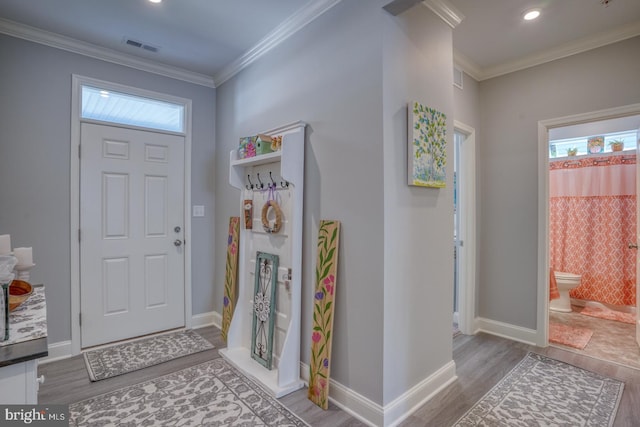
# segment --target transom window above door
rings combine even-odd
[[[113,91],[87,85],[82,85],[82,95],[81,118],[166,131],[184,133],[185,113],[184,105]]]

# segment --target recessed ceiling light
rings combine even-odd
[[[150,2],[155,3],[159,3],[163,0],[149,0]]]
[[[529,20],[533,20],[539,17],[541,12],[540,13],[540,9],[533,9],[528,11],[523,15],[523,19],[529,21]]]

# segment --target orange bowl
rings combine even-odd
[[[19,280],[14,280],[9,287],[9,310],[13,311],[31,296],[33,292],[33,288],[32,285],[25,281]]]

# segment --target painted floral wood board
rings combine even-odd
[[[427,187],[444,188],[446,184],[446,115],[439,111],[416,102],[408,104],[408,135],[409,139],[408,150],[408,185]]]
[[[318,237],[318,253],[315,276],[316,282],[314,296],[313,323],[308,398],[323,409],[328,409],[328,383],[330,375],[331,346],[334,315],[334,304],[337,270],[339,236],[340,222],[333,220],[321,220]]]
[[[229,223],[229,228],[227,246],[226,266],[224,292],[222,320],[221,336],[227,342],[227,335],[233,314],[236,301],[238,268],[238,262],[240,223],[240,217],[231,217]]]

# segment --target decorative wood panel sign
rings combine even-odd
[[[256,263],[253,312],[251,352],[251,357],[257,361],[268,369],[272,369],[273,338],[276,304],[277,273],[278,269],[279,259],[278,255],[270,254],[262,252],[257,252],[256,257]]]
[[[229,223],[228,243],[227,250],[224,294],[223,305],[221,336],[227,342],[227,335],[233,314],[236,301],[238,266],[240,219],[239,217],[231,217]]]
[[[333,220],[321,220],[318,238],[318,256],[316,266],[315,278],[316,282],[314,296],[313,324],[309,383],[308,398],[323,409],[328,409],[328,386],[330,367],[334,304],[337,269],[339,234],[340,222]]]

